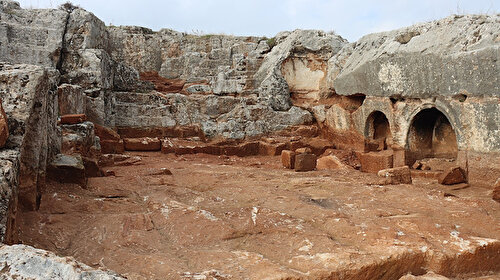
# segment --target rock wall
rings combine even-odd
[[[66,10],[21,9],[15,1],[0,0],[0,62],[5,63],[0,66],[0,98],[7,113],[10,135],[3,151],[12,151],[7,159],[13,167],[6,174],[20,174],[19,189],[21,206],[36,210],[44,180],[47,161],[60,151],[61,136],[56,125],[57,114],[85,113],[89,121],[121,131],[176,129],[195,126],[203,137],[241,139],[260,136],[295,125],[316,122],[323,128],[323,132],[337,147],[364,150],[366,140],[373,136],[373,112],[379,112],[387,118],[391,135],[389,143],[394,150],[409,152],[411,129],[421,112],[433,108],[443,114],[455,134],[458,158],[474,182],[489,184],[479,170],[500,151],[500,63],[500,16],[454,16],[393,31],[367,35],[357,42],[349,43],[339,36],[315,30],[298,30],[280,33],[274,38],[187,34],[165,29],[156,32],[140,27],[107,26],[93,14],[82,9]],[[15,185],[15,176],[2,179],[7,189]],[[4,201],[8,204],[12,195],[6,193]],[[18,166],[11,154],[18,152]]]
[[[367,35],[357,42],[348,44],[328,61],[328,84],[338,95],[349,96],[362,94],[367,96],[361,107],[354,112],[347,110],[336,110],[337,119],[349,120],[348,129],[368,138],[369,117],[374,112],[382,112],[388,119],[393,138],[394,149],[409,150],[410,130],[417,115],[424,110],[434,108],[441,112],[450,123],[455,134],[460,158],[464,158],[462,165],[469,170],[470,182],[486,185],[491,185],[494,181],[495,175],[483,176],[475,175],[484,163],[496,157],[490,156],[500,152],[500,90],[499,85],[500,71],[500,16],[468,16],[452,16],[441,20],[412,26],[393,31]],[[500,168],[492,166],[490,173],[500,173]],[[333,130],[339,130],[338,122],[329,126]]]
[[[329,76],[330,86],[334,88],[338,94],[347,95],[362,93],[373,96],[416,98],[425,98],[441,96],[454,96],[460,94],[471,96],[500,96],[499,48],[500,44],[500,32],[498,28],[500,16],[482,16],[468,15],[466,16],[452,16],[444,19],[387,32],[366,35],[357,42],[345,46],[343,50],[329,61]]]
[[[47,164],[51,157],[60,151],[60,134],[57,127],[57,85],[59,81],[59,73],[53,68],[47,68],[31,65],[14,65],[0,64],[0,97],[7,116],[10,133],[8,140],[4,149],[16,151],[19,155],[20,178],[19,187],[19,197],[21,205],[29,209],[36,209],[45,180],[45,172]]]
[[[36,9],[21,9],[18,3],[13,1],[6,1],[2,0],[0,3],[0,61],[15,64],[30,64],[51,67],[56,67],[61,57],[62,45],[67,18],[67,12],[60,10]]]

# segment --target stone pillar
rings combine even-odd
[[[393,166],[396,167],[400,167],[405,166],[407,165],[406,160],[406,150],[403,148],[397,145],[394,145],[391,147],[393,151]]]

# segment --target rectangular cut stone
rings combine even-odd
[[[295,157],[295,171],[303,172],[306,171],[311,171],[315,169],[316,169],[317,160],[317,156],[313,154],[297,154]]]
[[[61,124],[76,124],[81,123],[86,121],[86,115],[84,114],[71,114],[69,115],[65,115],[61,116]]]
[[[295,167],[295,152],[288,150],[283,150],[281,153],[281,159],[283,166],[284,167],[288,169],[294,169]]]
[[[121,140],[100,140],[101,150],[102,154],[122,154],[124,151],[124,144],[123,140],[119,139]]]
[[[157,138],[150,138],[146,137],[144,138],[128,138],[124,139],[124,142],[125,150],[132,151],[160,151],[161,149],[161,141]]]
[[[376,173],[383,169],[388,169],[393,167],[393,153],[390,149],[385,151],[379,152],[359,153],[359,157],[361,164],[361,172]]]
[[[262,141],[260,141],[259,146],[259,155],[264,155],[275,156],[280,155],[285,148],[286,147],[285,143],[269,143]]]
[[[410,169],[408,166],[402,166],[404,167],[399,167],[381,170],[378,172],[378,176],[381,177],[385,178],[385,184],[412,184],[412,179]]]
[[[403,149],[396,149],[398,150],[393,150],[393,166],[396,167],[401,167],[406,165],[406,151]]]
[[[66,84],[62,84],[64,85],[59,86],[57,91],[58,95],[58,101],[59,113],[60,115],[77,114],[85,114],[85,105],[86,99],[85,94],[80,86]]]

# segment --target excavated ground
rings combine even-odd
[[[398,279],[409,272],[419,276],[429,270],[448,277],[474,278],[487,274],[498,275],[480,279],[499,279],[500,263],[500,205],[490,198],[489,190],[471,187],[458,190],[440,185],[429,179],[414,179],[414,185],[379,186],[369,184],[378,181],[377,176],[353,170],[298,172],[282,169],[279,157],[231,157],[196,154],[179,156],[156,153],[130,153],[143,159],[131,165],[109,167],[117,176],[90,178],[87,189],[68,184],[50,184],[45,191],[39,212],[20,213],[20,235],[23,243],[75,258],[94,267],[107,267],[131,279]],[[163,174],[162,168],[168,168],[173,175]]]

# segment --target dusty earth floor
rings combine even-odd
[[[500,205],[490,198],[489,190],[472,187],[460,190],[442,186],[429,179],[414,179],[414,185],[381,186],[368,184],[379,179],[374,175],[351,170],[298,173],[282,169],[279,157],[229,157],[198,154],[179,156],[156,153],[131,153],[143,159],[132,166],[113,166],[106,169],[115,171],[116,177],[89,178],[88,189],[68,184],[51,184],[44,193],[39,212],[20,213],[19,229],[22,243],[53,251],[60,255],[70,256],[95,267],[106,267],[132,279],[397,279],[408,272],[418,275],[425,273],[424,268],[449,277],[478,277],[492,271],[497,275],[480,279],[499,279],[500,263]],[[174,175],[154,175],[167,167]]]

